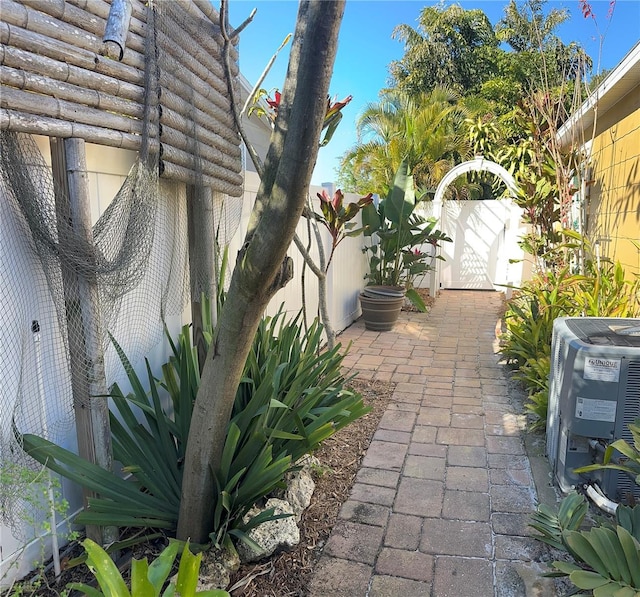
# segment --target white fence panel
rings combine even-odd
[[[0,369],[3,373],[3,382],[0,386],[0,430],[4,439],[12,432],[12,420],[20,421],[20,431],[42,435],[68,449],[75,450],[77,445],[65,340],[43,269],[23,222],[9,205],[6,197],[0,196],[0,333]],[[21,512],[14,517],[24,520],[14,528],[0,524],[0,587],[27,573],[37,561],[51,554],[51,536],[43,532],[43,515],[32,507],[16,499],[4,504]],[[121,331],[130,337],[122,347],[128,355],[146,356],[156,375],[170,356],[170,348],[164,337],[161,321],[147,322],[152,311],[159,314],[159,308],[150,303],[148,292],[141,288],[138,296],[126,296],[123,302],[125,307],[111,332],[118,339]],[[104,212],[121,186],[135,158],[136,153],[86,144],[86,153],[91,205],[92,223]],[[111,346],[105,353],[105,367],[107,386],[117,381],[125,393],[130,390],[123,368]],[[60,496],[69,502],[68,516],[74,515],[82,505],[81,490],[74,484],[60,478]],[[166,317],[166,323],[172,335],[176,338],[182,325],[189,321],[190,311]],[[45,161],[51,165],[48,138],[40,137],[35,139]],[[142,380],[147,379],[144,359],[133,357],[131,362]],[[58,516],[57,524],[59,535],[64,538],[69,532],[68,519]],[[37,321],[40,328],[38,349],[31,329],[33,321]],[[136,311],[138,324],[142,321],[145,325],[131,325],[131,309]],[[183,189],[172,200],[184,203],[185,194]],[[0,458],[4,464],[8,460],[0,446]],[[41,421],[38,417],[39,401],[43,403]],[[36,519],[36,528],[28,521]]]
[[[360,292],[366,283],[365,276],[368,270],[366,257],[362,250],[364,246],[364,240],[363,236],[345,238],[336,249],[329,271],[328,282],[328,296],[329,308],[335,330],[342,331],[350,325],[361,315],[360,305],[358,298]],[[347,199],[356,200],[360,197],[347,194]],[[325,246],[329,246],[328,241]]]
[[[445,261],[442,265],[440,280],[443,288],[490,289],[494,289],[494,285],[505,282],[507,254],[505,244],[505,232],[508,219],[505,203],[498,201],[446,201],[443,206],[443,226],[446,233],[453,238],[453,243],[443,243],[442,252]]]
[[[7,198],[0,192],[0,288],[3,325],[0,326],[0,369],[3,373],[0,388],[0,431],[2,438],[0,457],[3,461],[3,492],[10,492],[2,510],[10,508],[15,528],[0,525],[0,581],[27,573],[31,563],[40,556],[40,545],[31,542],[38,532],[30,524],[43,519],[28,503],[25,488],[21,488],[20,493],[12,495],[9,485],[19,480],[11,476],[22,469],[6,466],[14,418],[21,423],[21,429],[26,432],[43,434],[43,420],[48,423],[47,439],[73,450],[75,443],[72,414],[62,398],[70,392],[70,381],[66,367],[66,357],[58,358],[60,351],[65,352],[65,346],[59,330],[56,313],[48,292],[45,274],[27,239],[24,229],[8,204]],[[78,489],[64,482],[60,494],[70,502],[71,511],[78,508],[81,502]],[[30,271],[29,278],[16,282],[10,274],[16,271]],[[21,562],[14,562],[26,544],[30,544]],[[38,343],[33,332],[33,322],[39,322]],[[34,397],[30,404],[18,399],[22,394]],[[42,371],[49,372],[44,381]]]

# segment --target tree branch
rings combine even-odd
[[[278,54],[288,42],[291,36],[287,35],[266,66],[247,99],[240,113],[238,113],[230,65],[230,48],[232,41],[240,31],[235,31],[232,37],[228,35],[228,9],[227,0],[221,0],[220,23],[222,36],[225,42],[223,50],[224,68],[235,122],[242,139],[247,149],[258,174],[261,179],[263,175],[263,165],[248,137],[240,118],[276,60]],[[296,233],[293,239],[305,262],[319,280],[319,306],[321,317],[327,336],[329,348],[333,348],[335,341],[335,334],[329,317],[327,303],[326,280],[327,266],[322,239],[317,222],[311,206],[309,206],[310,218],[319,250],[320,268],[314,263],[307,248],[304,246]],[[254,233],[250,224],[247,237],[249,237]],[[253,18],[253,14],[243,24],[242,29]]]
[[[318,267],[311,257],[309,253],[306,248],[297,234],[295,234],[293,240],[294,243],[299,250],[304,260],[307,265],[315,275],[319,278],[325,277],[325,273]]]
[[[319,306],[320,316],[324,326],[327,337],[327,343],[329,350],[334,349],[336,335],[328,312],[327,293],[327,286],[328,264],[326,260],[322,236],[309,196],[308,201],[307,209],[318,247],[320,267],[319,269],[323,272],[323,276],[318,276],[319,292]]]
[[[241,115],[238,111],[238,106],[233,79],[231,72],[231,66],[230,49],[233,44],[233,40],[239,32],[238,29],[231,38],[228,33],[228,7],[227,0],[221,0],[220,21],[220,30],[224,41],[223,52],[223,66],[227,82],[227,86],[230,100],[231,108],[235,123],[242,140],[246,147],[250,157],[259,176],[262,177],[263,165],[261,160],[247,136],[241,121]],[[250,18],[253,19],[253,12]]]
[[[291,37],[291,34],[288,34],[273,55],[267,64],[261,75],[258,79],[254,86],[243,107],[240,113],[241,117],[245,113],[247,109],[249,104],[252,100],[268,73],[272,67],[279,53],[289,41]]]
[[[233,42],[239,35],[253,20],[257,12],[255,7],[251,12],[249,16],[239,27],[235,29],[233,33],[230,37],[230,41]]]

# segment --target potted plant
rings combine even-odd
[[[368,255],[369,269],[367,275],[368,285],[359,296],[366,328],[377,331],[391,330],[407,297],[419,311],[427,311],[424,302],[413,286],[415,279],[432,269],[434,260],[441,257],[435,252],[441,241],[452,241],[449,237],[436,228],[436,218],[425,218],[415,213],[416,202],[414,184],[407,162],[403,161],[395,175],[393,187],[388,196],[376,205],[370,204],[362,209],[364,236],[371,238],[372,242],[362,250]],[[425,245],[430,247],[429,251],[422,250]]]

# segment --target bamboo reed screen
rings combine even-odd
[[[218,15],[208,0],[168,0],[144,3],[140,0],[130,0],[132,11],[121,61],[111,58],[103,39],[111,2],[104,0],[2,0],[0,14],[0,129],[56,137],[78,137],[88,142],[139,151],[143,142],[145,94],[158,94],[156,132],[148,137],[150,143],[158,144],[159,170],[162,177],[191,184],[204,184],[233,197],[242,195],[241,154],[239,137],[233,121],[226,79],[223,68],[223,43],[220,33]],[[145,55],[145,37],[149,27],[154,27],[155,70],[151,86]],[[232,84],[238,85],[237,51],[231,50]]]

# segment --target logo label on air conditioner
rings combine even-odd
[[[586,357],[584,365],[584,380],[595,380],[607,382],[618,382],[620,373],[621,363],[621,359],[614,359],[599,357]]]
[[[575,417],[581,419],[606,422],[615,422],[616,418],[616,411],[617,403],[613,400],[607,400],[589,399],[577,396],[576,403]]]

